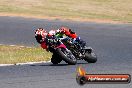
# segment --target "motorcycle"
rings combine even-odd
[[[54,36],[50,36],[52,37],[48,37],[44,38],[46,39],[46,45],[48,46],[48,50],[53,53],[51,60],[51,61],[53,64],[57,64],[61,62],[63,60],[67,63],[71,65],[75,65],[77,63],[77,59],[76,58],[68,48],[64,45],[62,41]]]
[[[64,39],[62,39],[62,41],[66,46],[73,54],[77,59],[78,60],[84,60],[88,62],[89,63],[95,63],[97,60],[97,55],[94,53],[92,48],[91,47],[87,47],[86,44],[82,44],[78,41],[77,41],[73,43],[73,39],[72,39],[68,37]]]

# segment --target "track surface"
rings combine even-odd
[[[78,64],[74,66],[70,65],[66,65],[65,63],[61,63],[60,65],[54,66],[50,63],[44,64],[38,64],[29,66],[16,66],[4,67],[0,67],[0,88],[80,88],[80,86],[77,84],[75,79],[76,75],[76,68],[81,64],[88,73],[105,73],[103,74],[112,73],[127,73],[132,75],[132,27],[131,25],[123,24],[105,24],[91,23],[71,22],[61,21],[55,20],[57,21],[52,21],[37,19],[28,19],[16,17],[0,17],[0,43],[5,44],[14,44],[32,46],[36,46],[37,44],[35,40],[34,39],[34,30],[39,27],[44,27],[44,28],[49,30],[53,28],[57,29],[61,26],[67,26],[76,31],[78,35],[80,35],[83,39],[87,41],[88,45],[92,46],[96,52],[98,56],[98,62],[94,64],[88,64],[84,61],[82,61],[78,62]],[[82,88],[132,88],[132,84],[131,83],[129,84],[90,84],[82,86],[81,87]]]

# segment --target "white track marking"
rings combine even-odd
[[[30,65],[37,64],[46,63],[50,63],[52,61],[42,61],[38,62],[31,62],[21,63],[17,63],[14,65]]]
[[[15,64],[0,64],[0,68],[2,66],[13,66]]]
[[[28,65],[41,64],[46,63],[50,63],[52,61],[42,61],[38,62],[30,62],[22,63],[10,64],[0,64],[0,68],[2,66],[12,66],[15,65],[13,66],[18,65]]]

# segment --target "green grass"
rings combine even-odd
[[[39,47],[35,47],[29,48],[27,47],[13,46],[4,45],[0,45],[0,64],[9,64],[22,63],[27,62],[42,61],[46,61],[50,60],[52,54],[48,52],[47,52],[41,48]]]
[[[107,20],[126,22],[132,22],[132,0],[0,0],[0,13],[4,13],[6,14],[10,13],[11,14],[17,14],[18,16],[21,14],[23,14],[31,16],[42,16],[57,17],[67,19],[74,19],[72,18],[79,19],[77,18],[86,20],[89,19]]]

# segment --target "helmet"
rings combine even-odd
[[[44,39],[46,37],[47,33],[43,28],[38,28],[35,32],[35,36],[38,36],[39,35],[43,37]]]
[[[35,32],[35,37],[38,43],[42,43],[44,40],[47,34],[47,32],[42,28],[38,28]]]

